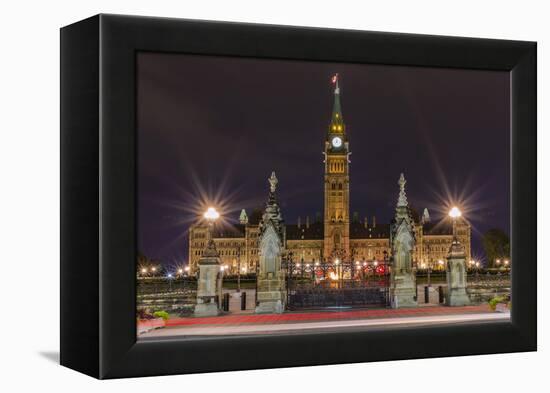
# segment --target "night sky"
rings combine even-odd
[[[357,211],[361,219],[375,215],[378,223],[388,223],[393,216],[398,193],[397,179],[402,171],[406,175],[408,202],[421,213],[424,207],[429,208],[433,220],[438,221],[449,203],[459,204],[472,226],[473,257],[482,258],[481,234],[494,226],[509,233],[510,165],[510,101],[509,74],[505,72],[349,64],[147,53],[138,55],[138,251],[167,265],[187,261],[187,230],[205,204],[205,198],[224,202],[223,216],[236,221],[241,208],[251,209],[265,205],[268,189],[267,178],[274,169],[279,180],[278,194],[284,217],[288,224],[323,211],[323,148],[333,103],[332,75],[339,72],[343,115],[350,142],[351,157],[350,214]]]

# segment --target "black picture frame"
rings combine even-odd
[[[101,14],[61,29],[61,364],[97,378],[111,378],[329,364],[528,351],[537,349],[536,226],[536,43],[529,42],[325,29],[111,15]],[[187,340],[136,341],[135,301],[136,215],[136,51],[145,51],[319,61],[460,68],[509,71],[511,84],[511,245],[513,309],[510,322],[474,323],[440,327],[415,327],[362,331]]]

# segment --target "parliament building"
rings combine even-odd
[[[390,254],[390,223],[376,223],[376,218],[360,220],[357,214],[350,216],[350,148],[340,100],[340,92],[337,75],[333,78],[334,88],[334,101],[331,119],[324,143],[324,215],[311,218],[306,216],[303,222],[299,217],[297,224],[286,224],[286,250],[292,253],[293,260],[297,263],[312,264],[319,261],[335,259],[355,261],[370,264],[381,261]],[[261,210],[253,211],[249,216],[243,208],[240,215],[238,224],[214,228],[213,235],[216,246],[223,264],[232,273],[236,273],[240,267],[243,274],[256,272],[258,260],[258,239]],[[452,242],[452,226],[450,219],[436,224],[431,221],[428,210],[424,209],[422,215],[411,209],[411,215],[415,223],[416,245],[413,257],[413,264],[418,268],[444,269],[448,252]],[[197,264],[207,243],[207,226],[202,222],[198,222],[189,228],[189,265],[192,274],[197,271]],[[465,248],[467,261],[471,259],[471,228],[465,219],[461,218],[456,221],[456,232],[459,240]],[[393,199],[395,195],[387,195]]]

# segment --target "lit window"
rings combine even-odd
[[[340,124],[338,127],[338,130],[342,130],[342,126]]]

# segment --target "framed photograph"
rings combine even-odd
[[[107,15],[99,15],[61,29],[61,364],[97,378],[111,378],[514,352],[536,350],[536,43],[527,42]]]

